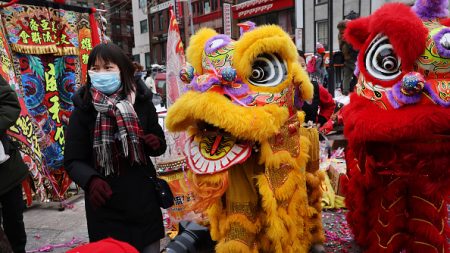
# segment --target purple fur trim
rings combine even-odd
[[[396,109],[400,108],[400,106],[396,100],[395,99],[392,93],[392,90],[388,90],[386,94],[389,101],[394,109]]]
[[[242,86],[239,88],[233,88],[227,85],[224,85],[224,88],[225,90],[233,95],[237,96],[245,94],[249,91],[249,89],[248,85],[244,83],[239,80],[237,80],[236,83],[238,83]]]
[[[247,96],[245,97],[241,99],[240,98],[240,102],[246,105],[250,104],[253,100],[254,99],[250,96]]]
[[[359,76],[360,72],[358,65],[358,63],[359,62],[355,61],[355,69],[353,74],[357,77]]]
[[[413,7],[412,7],[414,12],[422,19],[424,20],[428,20],[438,18],[443,18],[448,16],[448,0],[417,0]]]
[[[445,34],[450,34],[450,28],[445,28],[443,29],[433,36],[433,39],[438,50],[439,55],[446,58],[450,58],[450,50],[448,49],[447,49],[441,45],[440,41]]]
[[[228,36],[223,34],[219,34],[209,39],[206,43],[205,48],[205,52],[208,54],[210,54],[227,45],[231,42],[231,38]],[[218,39],[222,39],[223,41],[221,44],[213,46],[213,42]]]
[[[433,90],[428,83],[425,83],[424,89],[434,102],[441,106],[446,107],[450,107],[450,101],[448,101],[446,102],[439,98],[435,92]]]
[[[241,36],[246,32],[248,32],[256,28],[256,24],[254,22],[250,21],[246,21],[246,22],[238,24],[238,25],[240,28],[240,36]],[[245,28],[244,30],[244,26],[247,26],[246,30]]]
[[[216,78],[212,78],[206,82],[199,85],[197,81],[198,77],[196,77],[192,80],[191,84],[192,88],[197,91],[204,92],[208,90],[211,86],[215,84],[219,84],[220,83],[218,79]]]
[[[422,94],[420,93],[410,96],[408,96],[402,93],[401,90],[402,84],[403,83],[399,82],[392,87],[392,90],[391,90],[396,101],[398,101],[402,103],[403,104],[413,104],[417,103],[421,100]]]

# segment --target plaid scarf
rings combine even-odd
[[[105,176],[117,173],[119,164],[119,153],[115,141],[115,136],[121,143],[121,150],[120,154],[125,157],[129,157],[132,163],[145,164],[146,162],[142,144],[139,138],[142,133],[136,113],[131,103],[126,99],[119,95],[121,90],[109,96],[107,96],[92,87],[91,91],[93,100],[93,104],[98,114],[96,120],[94,134],[94,148],[96,155],[97,166]]]

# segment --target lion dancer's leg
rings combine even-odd
[[[409,221],[408,226],[411,237],[408,247],[408,252],[415,253],[446,253],[450,252],[447,238],[449,234],[447,203],[446,198],[449,197],[444,195],[442,189],[437,189],[433,192],[429,192],[430,187],[433,183],[425,176],[410,181],[409,194],[408,200],[409,204]]]
[[[313,128],[301,128],[301,136],[308,138],[311,144],[309,151],[309,160],[306,167],[306,183],[309,209],[308,210],[307,232],[310,233],[312,245],[316,245],[315,247],[317,252],[324,251],[323,247],[318,246],[323,244],[325,240],[321,216],[322,206],[321,202],[322,194],[321,184],[324,179],[324,173],[319,171],[320,154],[319,153],[319,137],[317,129]]]
[[[222,199],[208,210],[208,215],[211,225],[211,234],[214,240],[219,242],[216,248],[216,252],[221,253],[229,252],[230,253],[237,253],[258,252],[258,242],[255,237],[260,229],[258,211],[258,196],[253,179],[255,173],[258,169],[257,159],[250,158],[243,164],[237,165],[228,171],[229,188]]]
[[[406,204],[407,179],[394,175],[389,171],[380,172],[377,168],[380,161],[373,157],[364,154],[358,156],[358,163],[351,153],[347,153],[347,159],[349,166],[350,181],[349,182],[346,195],[346,202],[349,212],[347,216],[349,224],[352,229],[355,236],[355,240],[369,253],[383,252],[390,253],[399,252],[403,247],[408,239],[406,232],[406,216],[405,212]]]
[[[410,181],[408,199],[409,211],[408,209],[409,219],[408,230],[411,235],[411,238],[407,247],[407,252],[442,253],[446,253],[450,252],[448,241],[450,233],[448,222],[448,215],[447,204],[449,203],[450,189],[450,177],[449,173],[450,161],[450,141],[440,139],[424,143],[420,143],[405,146],[410,150],[413,148],[415,161],[413,163],[415,166],[415,175]]]
[[[367,221],[369,209],[369,201],[366,197],[368,193],[368,188],[365,182],[365,174],[364,166],[364,156],[359,157],[359,161],[352,148],[348,146],[345,151],[345,155],[347,167],[347,173],[349,180],[345,187],[346,189],[345,203],[348,210],[346,217],[348,223],[354,235],[355,240],[361,247],[367,248],[368,244],[368,234],[370,230],[370,227]]]
[[[285,129],[280,131],[280,135],[273,138],[268,142],[261,144],[261,161],[265,166],[265,171],[263,175],[256,176],[259,190],[262,200],[262,206],[265,214],[263,223],[262,223],[265,234],[270,243],[265,245],[270,245],[270,249],[261,249],[265,252],[274,252],[278,253],[293,252],[298,253],[308,252],[312,244],[313,239],[311,235],[307,230],[309,219],[308,215],[309,211],[305,172],[306,164],[308,158],[309,140],[304,137],[300,137],[299,131],[295,132],[289,132]]]

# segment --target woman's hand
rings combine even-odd
[[[96,209],[103,206],[106,202],[106,201],[110,199],[112,194],[112,191],[108,183],[100,177],[94,176],[91,180],[89,186],[89,198],[90,202],[94,208],[95,209]]]

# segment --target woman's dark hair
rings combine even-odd
[[[147,77],[151,76],[152,72],[151,70],[147,70],[146,73],[145,77],[144,75],[144,81]]]
[[[122,92],[125,96],[129,95],[131,92],[136,90],[136,85],[134,81],[134,76],[135,70],[134,66],[132,62],[125,54],[122,49],[113,43],[110,42],[106,44],[100,44],[94,47],[89,56],[89,59],[87,64],[87,68],[89,71],[95,63],[97,59],[101,59],[106,63],[114,63],[119,67],[122,86],[123,87]],[[87,75],[86,87],[87,91],[84,95],[84,101],[90,101],[92,97],[89,91],[92,85],[89,75]]]

